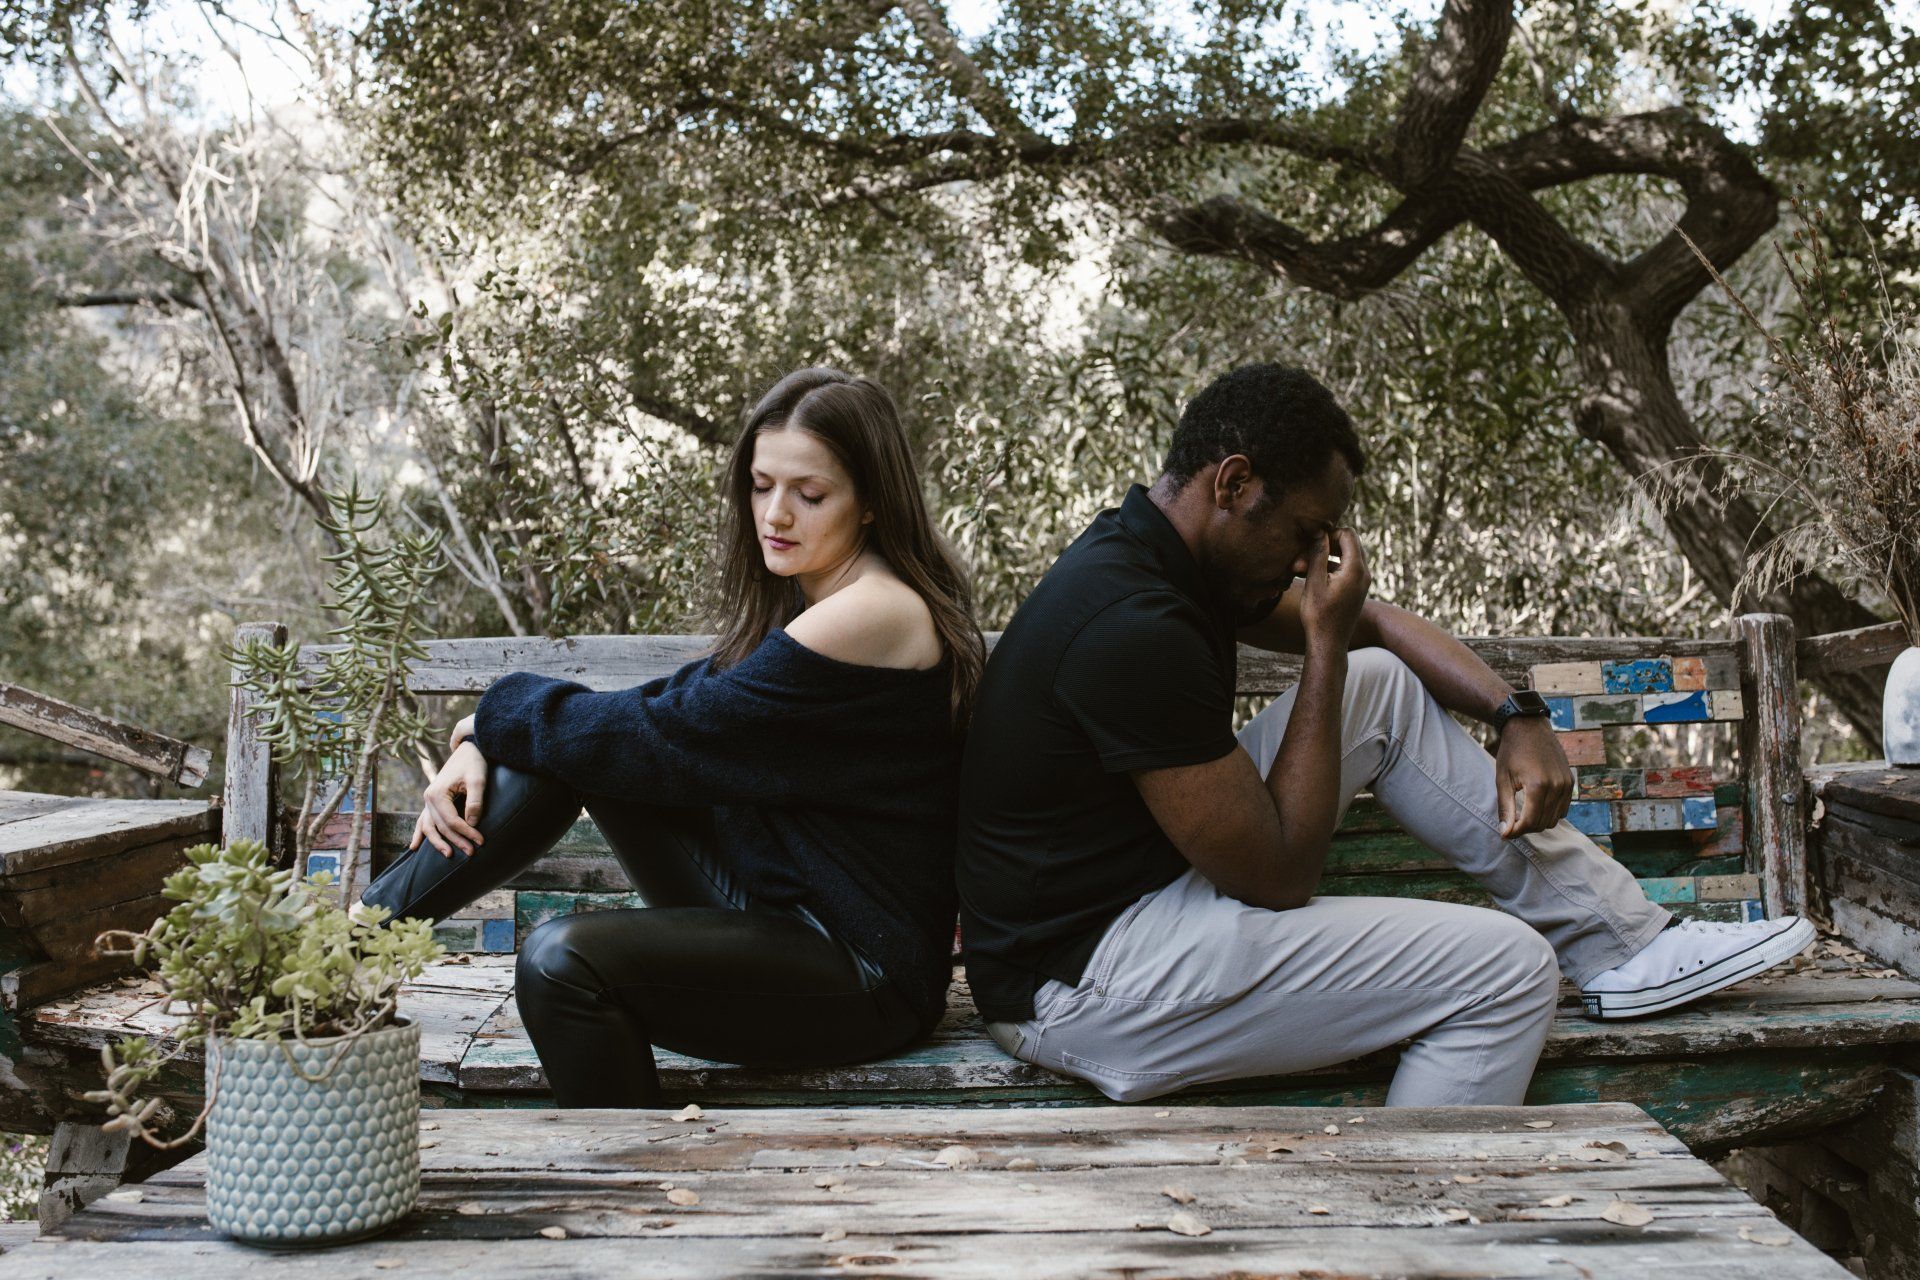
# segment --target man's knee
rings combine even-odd
[[[1487,939],[1491,955],[1498,956],[1509,979],[1507,987],[1516,999],[1525,999],[1550,1010],[1558,1001],[1560,974],[1557,955],[1544,937],[1530,925],[1503,912],[1488,911],[1500,922]]]
[[[1417,688],[1419,681],[1414,672],[1397,654],[1383,647],[1371,646],[1352,650],[1348,654],[1348,677],[1350,682]]]

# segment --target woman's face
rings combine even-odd
[[[851,480],[830,449],[817,438],[802,430],[779,429],[760,432],[755,438],[751,468],[751,508],[764,561],[771,572],[784,577],[819,574],[842,566],[859,550],[862,526],[873,518],[860,505]]]

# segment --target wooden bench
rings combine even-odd
[[[1614,765],[1579,765],[1585,817],[1656,898],[1681,913],[1721,918],[1800,911],[1813,899],[1806,852],[1793,634],[1784,618],[1742,616],[1734,638],[1471,639],[1469,645],[1515,685],[1542,684],[1559,699],[1574,758],[1592,761],[1596,740],[1614,739]],[[1837,943],[1826,943],[1821,958],[1788,975],[1763,977],[1676,1013],[1628,1024],[1586,1021],[1568,992],[1529,1099],[1535,1103],[1632,1100],[1702,1152],[1811,1132],[1859,1114],[1906,1044],[1920,1041],[1920,986]],[[548,1106],[544,1083],[512,1002],[510,947],[552,914],[637,903],[591,822],[582,820],[556,850],[506,888],[439,927],[445,942],[463,949],[408,990],[404,1006],[427,1025],[421,1077],[431,1106]],[[764,1071],[663,1056],[663,1082],[673,1094],[711,1104],[1102,1104],[1090,1087],[1008,1058],[985,1037],[958,971],[948,1016],[930,1040],[886,1061],[820,1071]],[[418,695],[476,694],[504,672],[527,669],[611,690],[666,674],[704,650],[703,637],[600,637],[433,641],[408,681]],[[1366,798],[1342,822],[1321,892],[1415,895],[1485,903],[1481,889],[1400,831]],[[97,1074],[97,1047],[119,1034],[167,1035],[150,983],[128,978],[47,1002],[23,1017],[19,1033],[34,1053],[64,1059],[69,1082]],[[1175,1094],[1168,1103],[1350,1105],[1380,1100],[1396,1056],[1389,1052],[1303,1076],[1245,1081]],[[238,693],[231,722],[223,816],[225,836],[284,843],[273,766]],[[1620,768],[1633,736],[1681,733],[1722,738],[1720,759],[1665,760],[1653,772]],[[1297,659],[1243,648],[1238,690],[1251,699],[1274,696],[1297,677]],[[411,811],[375,814],[372,835],[377,860],[394,856],[412,825]],[[198,1106],[196,1064],[183,1061],[169,1087],[184,1105]],[[1677,732],[1659,721],[1698,694],[1679,714],[1703,716]],[[241,632],[273,639],[282,630],[264,623]]]
[[[1127,1276],[1461,1277],[1670,1275],[1787,1280],[1843,1280],[1847,1274],[1628,1104],[1539,1109],[1098,1108],[980,1112],[949,1108],[711,1110],[691,1121],[662,1110],[438,1113],[424,1118],[420,1207],[382,1238],[308,1254],[281,1254],[268,1265],[289,1275],[734,1277],[871,1274],[956,1277]],[[108,1196],[0,1264],[8,1277],[83,1280],[189,1273],[203,1280],[251,1278],[262,1264],[260,1252],[222,1240],[205,1222],[205,1157]]]

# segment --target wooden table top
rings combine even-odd
[[[1847,1274],[1629,1104],[1601,1103],[1536,1108],[1354,1109],[1191,1107],[726,1109],[681,1119],[672,1111],[434,1110],[423,1112],[421,1204],[392,1231],[373,1241],[323,1250],[269,1254],[224,1240],[205,1224],[202,1155],[76,1214],[60,1231],[0,1258],[0,1277],[119,1280],[138,1275],[223,1280],[269,1265],[276,1276],[604,1276],[871,1275],[920,1277],[1330,1275],[1562,1276],[1841,1277]]]

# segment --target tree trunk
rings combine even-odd
[[[1747,556],[1774,536],[1752,503],[1741,495],[1724,493],[1724,467],[1717,459],[1697,457],[1706,447],[1674,389],[1667,354],[1668,336],[1663,325],[1650,324],[1625,303],[1602,301],[1564,309],[1576,341],[1582,381],[1582,402],[1575,421],[1582,435],[1606,447],[1636,484],[1657,477],[1673,499],[1662,504],[1665,523],[1677,547],[1713,593],[1732,613],[1777,612],[1791,618],[1800,637],[1863,627],[1882,621],[1824,577],[1809,574],[1785,590],[1736,596]],[[1881,738],[1881,679],[1869,669],[1822,674],[1816,683],[1860,734],[1878,749]]]

